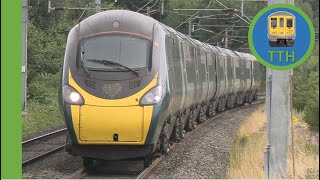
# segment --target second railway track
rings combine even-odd
[[[29,164],[34,163],[51,154],[65,148],[66,136],[65,136],[67,132],[66,128],[65,128],[53,132],[36,137],[22,142],[22,165],[25,166]]]

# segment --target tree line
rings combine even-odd
[[[57,103],[57,96],[67,36],[70,29],[82,20],[89,16],[94,14],[96,10],[53,10],[48,13],[48,0],[31,0],[28,2],[29,10],[27,55],[28,61],[28,101],[36,102],[45,106],[50,106]],[[247,41],[248,28],[249,24],[235,15],[234,12],[226,10],[220,3],[231,9],[241,9],[241,3],[227,0],[220,0],[218,2],[214,0],[164,0],[164,14],[159,16],[159,20],[163,23],[178,30],[183,33],[188,34],[188,18],[192,17],[193,30],[192,37],[214,45],[223,45],[224,41],[225,29],[231,37],[228,46],[231,49],[246,52],[250,52],[248,48]],[[319,118],[319,61],[318,48],[317,44],[313,54],[302,66],[294,69],[294,77],[293,81],[294,91],[294,108],[305,111],[305,120],[310,124],[312,128],[318,130]],[[147,14],[147,7],[154,11],[160,12],[161,0],[119,0],[116,2],[113,0],[101,0],[101,7],[108,10],[115,9],[126,9]],[[319,0],[295,0],[295,5],[303,10],[313,20],[315,28],[318,30],[319,24]],[[94,7],[94,0],[51,0],[51,7]],[[250,20],[263,8],[267,5],[266,2],[245,2],[243,12]],[[176,8],[183,9],[202,9],[206,8],[211,9],[222,9],[219,11],[177,11]],[[244,28],[232,28],[233,25],[240,26]],[[266,87],[262,85],[262,90]]]

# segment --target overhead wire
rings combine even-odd
[[[198,11],[195,13],[190,17],[176,27],[173,29],[177,29],[178,28],[183,24],[188,21],[193,17],[199,14],[201,12],[199,11]],[[209,7],[211,5],[212,1],[208,2],[210,3],[205,7],[205,9]]]
[[[154,0],[150,0],[149,2],[144,5],[139,9],[135,12],[139,12],[141,10],[153,1]]]
[[[234,14],[245,22],[250,25],[251,23],[242,18],[240,15],[236,14]],[[218,0],[214,0],[217,2],[223,7],[226,9],[228,9],[228,7],[226,6]]]
[[[72,29],[77,23],[78,25],[78,23],[81,19],[87,9],[84,9],[82,13],[75,23],[73,23],[75,24],[71,26],[68,30],[64,30],[64,31],[68,31]],[[87,4],[85,8],[87,8],[89,4]],[[62,31],[57,31],[60,32]]]
[[[138,10],[140,8],[138,7],[131,2],[131,0],[128,0],[130,4]]]
[[[150,7],[150,9],[154,7],[157,3],[159,0],[155,0],[157,1]]]

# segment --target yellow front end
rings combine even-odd
[[[269,28],[268,26],[269,32],[269,36],[275,36],[284,38],[290,36],[294,36],[294,32],[295,28],[294,23],[295,25],[294,19],[295,21],[294,17],[290,16],[270,16],[268,20]],[[276,21],[277,22],[273,24],[272,21]],[[289,21],[293,21],[290,23],[289,25]]]
[[[77,138],[78,144],[113,145],[119,145],[123,144],[130,145],[142,145],[146,142],[147,135],[151,121],[153,109],[153,106],[140,106],[139,103],[140,98],[150,89],[156,86],[157,80],[157,75],[144,89],[133,95],[125,98],[114,100],[109,100],[96,97],[86,92],[75,82],[70,73],[69,74],[69,84],[73,87],[83,96],[85,103],[84,105],[71,105],[72,122],[75,132]]]

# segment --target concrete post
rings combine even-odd
[[[99,13],[101,10],[101,0],[95,0],[96,8],[96,13]]]
[[[266,85],[266,99],[267,125],[267,140],[268,144],[267,151],[265,157],[265,172],[267,178],[282,178],[286,176],[287,172],[287,167],[288,147],[290,144],[290,125],[291,119],[290,102],[291,104],[290,95],[290,83],[289,79],[291,75],[289,70],[280,71],[267,68]],[[280,3],[294,4],[294,0],[269,0],[268,5]]]
[[[26,115],[26,111],[27,111],[26,107],[27,101],[27,30],[28,12],[28,1],[26,0],[22,0],[22,115]]]

